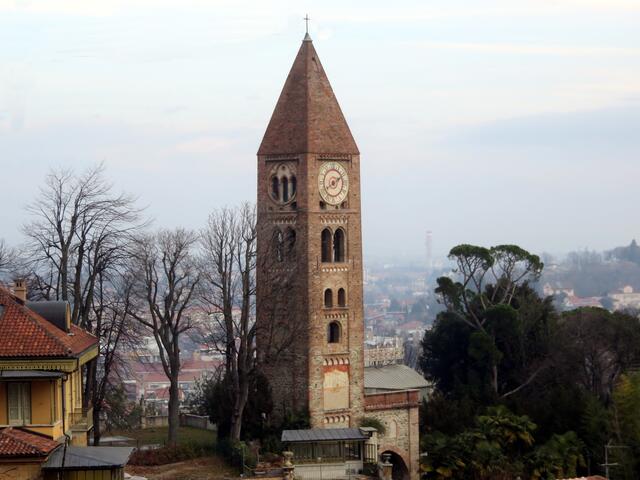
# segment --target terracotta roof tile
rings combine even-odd
[[[96,337],[73,324],[68,334],[25,306],[20,301],[4,288],[0,286],[0,303],[3,307],[0,316],[0,357],[74,357],[97,343]]]
[[[568,479],[560,479],[563,480],[607,480],[606,478],[598,475],[594,476],[584,477],[579,477]]]
[[[10,427],[0,430],[0,457],[17,457],[46,456],[59,446],[59,443],[47,437],[20,429]]]
[[[314,153],[337,154],[359,154],[358,149],[310,38],[305,37],[288,76],[273,113],[258,152],[261,155]]]

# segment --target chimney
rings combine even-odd
[[[22,300],[23,303],[26,302],[27,295],[27,291],[26,282],[24,279],[17,279],[15,280],[14,281],[14,287],[13,292],[16,297],[21,300]]]

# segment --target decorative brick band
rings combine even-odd
[[[324,317],[326,319],[347,319],[348,317],[348,313],[334,313],[332,314],[325,314]]]
[[[265,160],[269,162],[282,161],[289,161],[293,160],[297,161],[300,157],[297,155],[275,155],[273,156],[267,156],[266,155]]]
[[[321,270],[324,273],[346,272],[348,272],[349,268],[345,266],[346,267],[322,267]]]
[[[352,159],[352,155],[348,154],[321,154],[317,156],[317,159],[326,160],[350,160]]]
[[[331,224],[345,224],[349,223],[349,217],[342,215],[344,216],[337,217],[339,216],[324,216],[320,217],[320,221],[324,224],[326,225]]]
[[[296,224],[296,217],[294,216],[289,216],[287,217],[274,218],[271,222],[275,225],[288,224]]]
[[[349,365],[349,358],[347,357],[329,357],[324,359],[323,363],[325,366],[340,365]]]
[[[384,393],[380,393],[365,395],[365,411],[388,410],[398,408],[410,408],[419,406],[419,394],[418,390],[407,390],[403,391]]]
[[[348,414],[345,414],[341,415],[328,415],[324,417],[324,423],[326,424],[337,423],[349,423],[350,421],[350,415]]]

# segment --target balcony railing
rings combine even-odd
[[[93,408],[77,408],[70,413],[70,417],[71,428],[74,430],[90,430],[93,426]]]

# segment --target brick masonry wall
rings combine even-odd
[[[273,167],[282,163],[296,167],[297,184],[304,184],[306,167],[303,156],[289,155],[276,157],[258,156],[257,230],[257,296],[256,300],[257,324],[257,343],[259,363],[270,384],[276,417],[281,417],[286,410],[306,411],[308,407],[308,377],[307,372],[309,343],[307,321],[309,308],[307,294],[308,271],[303,267],[308,256],[306,232],[307,214],[300,208],[294,208],[293,204],[281,205],[271,200],[269,192]],[[287,258],[282,262],[277,262],[273,254],[273,236],[276,228],[284,232],[289,227],[296,232],[295,258]],[[298,206],[305,203],[305,188],[298,188],[295,198]]]
[[[331,155],[258,156],[258,265],[267,265],[265,269],[258,268],[257,312],[259,357],[271,386],[276,408],[282,413],[284,408],[308,408],[312,427],[341,426],[356,426],[364,412],[364,331],[362,277],[362,257],[359,156]],[[349,193],[347,197],[347,208],[320,208],[321,199],[318,188],[318,173],[321,165],[328,161],[338,161],[346,168],[349,179]],[[332,408],[324,402],[325,365],[338,361],[349,366],[349,405],[345,408]],[[271,172],[280,161],[296,169],[297,184],[296,205],[278,205],[269,196]],[[321,263],[321,233],[324,228],[334,230],[341,227],[346,233],[346,261],[339,263]],[[274,228],[293,228],[296,232],[296,259],[276,264],[268,260],[273,254],[271,247]],[[273,339],[272,329],[274,303],[287,301],[287,308],[275,330],[287,333],[295,332],[295,340],[275,359],[266,362]],[[272,271],[286,269],[295,278],[292,287],[279,295],[273,295],[273,284],[277,275]],[[324,308],[324,292],[325,288],[332,288],[336,305],[338,288],[345,288],[347,298],[346,307]],[[337,320],[342,326],[341,342],[330,345],[327,340],[328,324]]]
[[[308,179],[310,220],[308,225],[309,251],[309,299],[311,315],[310,324],[310,404],[311,422],[313,427],[331,426],[333,418],[349,416],[347,423],[334,426],[356,426],[363,413],[364,379],[364,333],[362,275],[362,256],[359,157],[350,155],[311,155],[309,161]],[[323,365],[327,359],[347,358],[349,363],[350,389],[349,393],[350,403],[349,408],[340,410],[325,409],[323,389]],[[318,173],[322,164],[328,161],[337,161],[346,169],[349,180],[349,192],[347,198],[347,208],[337,208],[327,205],[326,209],[320,209],[321,198],[318,188]],[[321,263],[321,232],[328,227],[332,232],[341,227],[346,233],[346,261],[342,263]],[[338,288],[346,288],[346,308],[324,308],[324,291],[327,287],[334,291],[334,306],[336,302]],[[342,327],[342,336],[339,344],[328,344],[327,331],[330,321],[339,321]]]
[[[389,393],[368,395],[365,396],[365,416],[377,419],[383,423],[387,431],[385,435],[379,437],[379,454],[389,450],[393,451],[401,456],[409,470],[411,479],[415,480],[419,479],[419,422],[418,391],[402,391]]]

